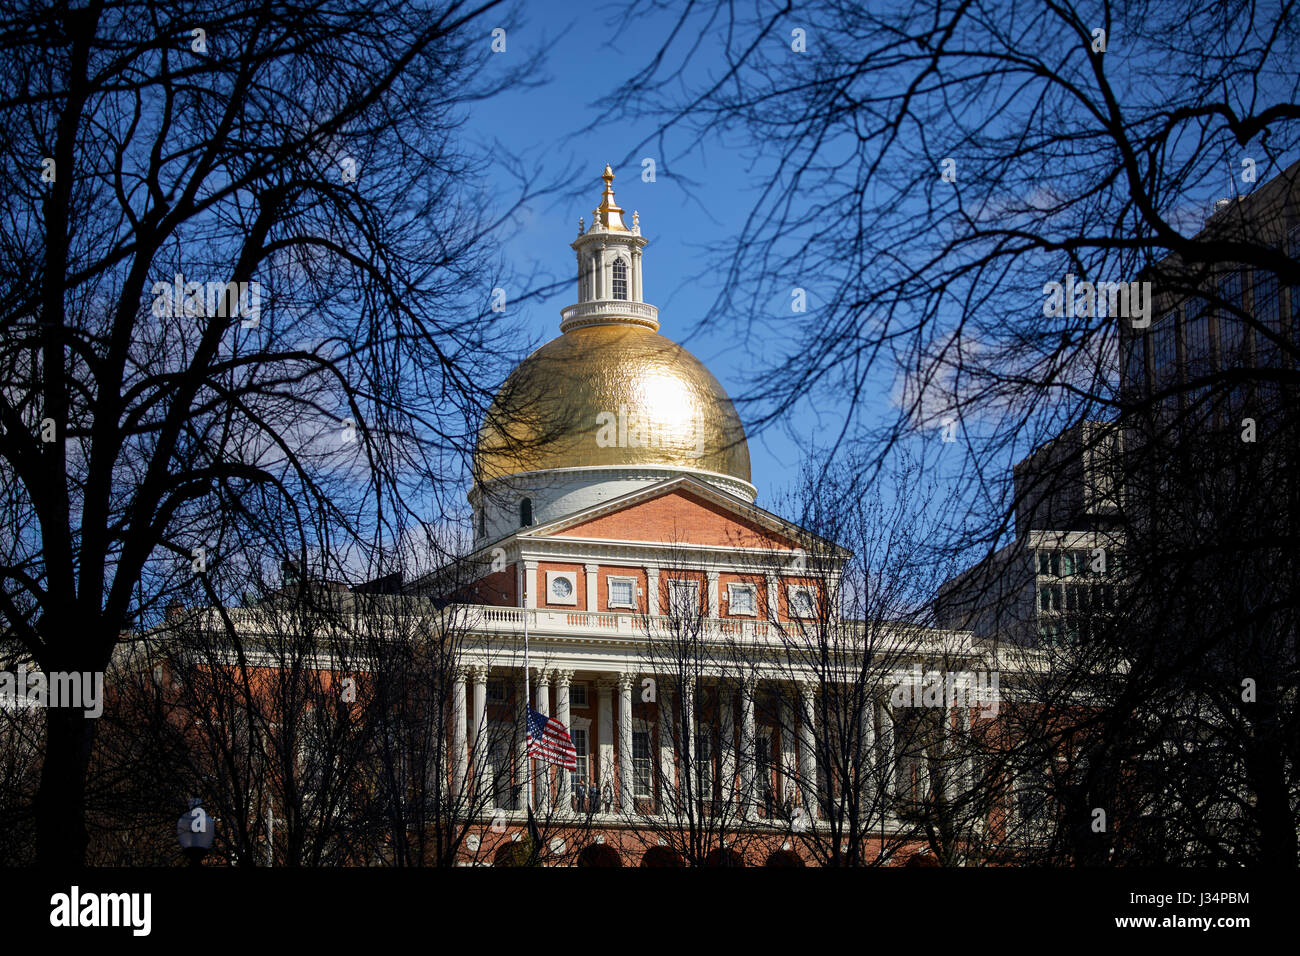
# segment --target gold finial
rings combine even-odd
[[[601,204],[597,211],[598,221],[607,228],[622,231],[628,231],[622,219],[623,210],[616,205],[612,183],[615,175],[610,164],[607,163],[602,175],[605,185]]]

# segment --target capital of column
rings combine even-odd
[[[455,682],[462,683],[467,681],[473,668],[469,665],[455,665],[452,670],[453,679]]]
[[[533,571],[537,570],[539,564],[538,560],[525,559],[522,563],[526,570]]]
[[[570,686],[575,671],[571,669],[558,669],[554,671],[555,682],[558,687],[566,687]]]
[[[584,567],[585,572],[589,574],[594,574],[598,572],[599,568],[599,564],[585,564]]]
[[[471,665],[469,669],[475,683],[481,684],[487,682],[490,672],[490,666],[479,664]]]
[[[615,681],[620,690],[630,690],[636,681],[638,675],[630,672],[620,672],[615,679]]]
[[[536,680],[538,688],[548,687],[551,682],[553,671],[549,669],[538,668],[536,674]]]

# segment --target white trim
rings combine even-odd
[[[803,584],[788,584],[787,589],[787,609],[789,618],[811,618],[816,616],[817,600],[814,586]],[[807,594],[809,601],[807,613],[796,612],[795,594],[801,592]]]
[[[698,581],[692,579],[678,578],[668,578],[666,582],[668,602],[668,614],[672,616],[679,613],[674,606],[674,591],[680,588],[688,588],[691,593],[689,615],[699,615],[700,585]]]
[[[732,616],[758,617],[757,588],[756,584],[741,582],[729,582],[727,586],[727,613]],[[750,611],[738,611],[735,607],[735,596],[737,592],[747,592],[751,597]]]
[[[562,571],[546,570],[546,592],[545,603],[551,605],[576,606],[578,602],[577,579],[577,572],[571,571]],[[553,590],[553,583],[563,580],[570,584],[570,594],[566,597],[557,597]]]
[[[607,605],[610,610],[619,609],[637,610],[637,578],[632,576],[619,576],[611,575],[606,578],[607,582]],[[613,586],[615,582],[628,584],[631,588],[631,597],[628,603],[615,603],[613,596]]]

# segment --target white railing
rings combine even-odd
[[[584,324],[588,321],[611,317],[638,320],[646,324],[658,324],[658,308],[647,303],[628,300],[596,300],[568,306],[561,310],[561,327],[563,331],[571,326]]]
[[[526,621],[530,633],[585,634],[617,636],[632,638],[650,633],[670,632],[677,628],[699,628],[700,636],[707,639],[744,640],[770,640],[779,636],[779,632],[770,622],[715,618],[706,618],[688,622],[665,615],[648,616],[632,612],[605,612],[553,609],[537,609],[476,605],[456,605],[454,611],[469,630],[497,633],[522,631]]]

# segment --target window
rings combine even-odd
[[[1153,357],[1153,384],[1156,389],[1164,389],[1177,379],[1176,324],[1172,321],[1162,321],[1153,328],[1151,336],[1151,346]],[[1192,304],[1188,304],[1189,315],[1192,314]]]
[[[1254,275],[1253,306],[1253,313],[1257,323],[1276,335],[1281,335],[1279,293],[1277,276],[1270,272],[1256,271]],[[1281,351],[1277,343],[1262,331],[1256,331],[1256,363],[1258,367],[1277,367],[1280,363]]]
[[[1066,551],[1061,554],[1062,576],[1071,576],[1078,573],[1077,556],[1077,552]]]
[[[1145,340],[1143,336],[1138,335],[1128,339],[1124,370],[1126,388],[1144,391],[1146,382],[1145,367]]]
[[[623,577],[608,577],[607,581],[608,593],[608,607],[613,608],[635,609],[635,579]]]
[[[1189,301],[1187,308],[1184,340],[1188,375],[1192,377],[1200,377],[1210,372],[1212,367],[1212,349],[1210,337],[1209,313],[1202,298],[1195,298]],[[1171,372],[1170,375],[1162,378],[1162,382],[1168,384],[1176,379]]]
[[[588,686],[586,683],[573,683],[570,689],[570,702],[572,707],[589,707]]]
[[[647,730],[634,730],[632,735],[633,751],[633,792],[636,797],[651,797],[652,771],[651,746],[651,733]]]
[[[612,268],[612,282],[613,300],[628,300],[627,268],[623,259],[619,258],[614,261]]]
[[[485,509],[480,509],[478,516],[478,533],[480,538],[485,537],[486,535],[486,518]]]
[[[788,593],[789,611],[790,616],[803,618],[812,617],[814,613],[815,605],[812,589],[806,586],[791,586]]]
[[[493,703],[503,703],[507,700],[506,691],[506,681],[497,679],[499,680],[489,680],[486,685],[487,689],[487,701]]]
[[[1218,324],[1219,328],[1221,367],[1226,368],[1240,367],[1245,364],[1245,327],[1240,316],[1231,310],[1228,306],[1240,309],[1242,302],[1242,281],[1240,272],[1235,272],[1221,279],[1217,287],[1217,295],[1226,305],[1220,307]]]
[[[587,729],[570,728],[570,734],[576,753],[576,768],[572,773],[572,785],[576,786],[577,781],[589,779],[588,766],[589,754],[588,733]]]
[[[1074,585],[1069,585],[1065,587],[1065,610],[1069,612],[1076,612],[1080,610],[1079,592],[1080,588]]]
[[[675,617],[694,617],[699,615],[698,583],[693,581],[669,580],[668,585],[669,607],[670,614]]]
[[[732,583],[728,585],[728,603],[729,613],[733,615],[756,616],[757,611],[756,596],[756,588],[752,585]]]
[[[1061,577],[1061,569],[1060,554],[1056,552],[1044,551],[1039,551],[1039,574],[1044,576]]]
[[[557,605],[577,606],[577,578],[575,572],[547,570],[546,574],[547,590],[547,603]]]
[[[1040,598],[1039,607],[1039,611],[1061,611],[1061,593],[1059,587],[1055,586],[1044,586],[1039,589]]]
[[[520,501],[519,508],[519,519],[521,527],[528,527],[533,525],[533,511],[531,498],[524,498]]]

